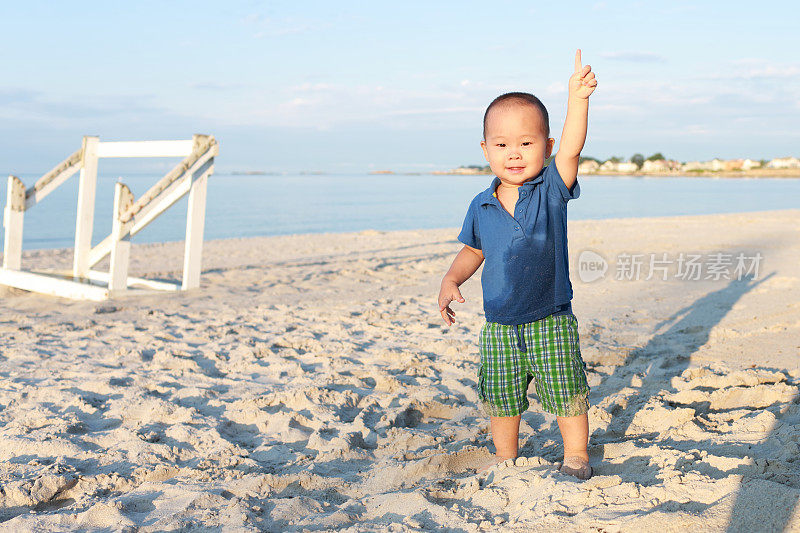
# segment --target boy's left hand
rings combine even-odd
[[[593,92],[598,84],[590,65],[582,66],[581,55],[581,50],[577,49],[575,57],[575,70],[569,80],[569,96],[582,99],[587,99]]]

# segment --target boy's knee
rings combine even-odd
[[[562,416],[567,417],[580,416],[586,414],[588,411],[588,397],[589,391],[583,391],[573,395],[566,403],[564,407]]]

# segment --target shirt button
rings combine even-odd
[[[520,229],[519,226],[515,226],[514,228],[515,230],[519,230]]]

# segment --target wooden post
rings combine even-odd
[[[84,136],[83,140],[82,155],[77,208],[77,213],[73,269],[73,277],[85,278],[89,269],[89,257],[93,228],[93,222],[97,176],[98,155],[97,150],[99,138],[94,136]]]
[[[189,192],[183,273],[181,290],[186,290],[200,287],[200,280],[204,226],[208,177],[213,171],[213,157],[210,161],[211,165],[204,172],[202,168],[195,171],[203,173],[198,177],[192,176],[192,184]]]
[[[121,293],[127,290],[128,272],[130,252],[130,234],[129,230],[130,222],[121,222],[122,215],[134,202],[133,194],[127,186],[122,183],[118,182],[115,187],[112,230],[111,234],[112,240],[110,256],[110,263],[108,287],[109,291],[112,295]]]
[[[4,245],[3,268],[14,270],[21,270],[22,241],[25,203],[25,187],[20,179],[13,175],[8,177],[7,198],[3,219],[4,229]]]

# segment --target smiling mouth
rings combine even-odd
[[[526,168],[524,167],[506,167],[509,172],[513,172],[516,173],[521,172]]]

